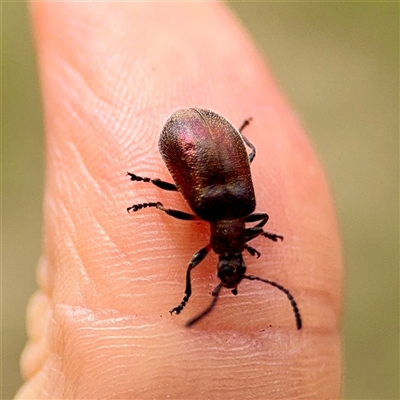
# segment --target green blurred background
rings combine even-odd
[[[255,3],[228,3],[250,32],[264,55],[287,97],[300,116],[326,169],[334,194],[342,231],[346,263],[344,325],[343,337],[345,366],[344,379],[344,398],[349,399],[399,399],[399,171],[399,2],[381,2]],[[28,299],[36,289],[35,268],[40,255],[43,181],[43,130],[39,89],[27,7],[25,3],[2,2],[2,145],[3,207],[2,230],[2,399],[11,398],[21,383],[18,362],[25,340],[25,310]]]

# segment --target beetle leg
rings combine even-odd
[[[269,218],[268,214],[266,213],[253,213],[245,218],[245,222],[247,223],[251,222],[262,221],[253,227],[263,227],[267,222]]]
[[[131,210],[135,212],[143,208],[152,207],[157,207],[157,203],[153,202],[151,203],[145,203],[137,204],[127,208],[127,210],[128,214]]]
[[[250,117],[243,122],[239,129],[238,129],[246,145],[252,150],[248,157],[249,157],[249,162],[251,163],[255,157],[256,153],[256,151],[255,147],[242,133],[242,132],[246,126],[248,126],[252,120],[252,118]]]
[[[248,244],[245,244],[245,248],[249,253],[252,256],[256,256],[258,258],[260,257],[261,253],[257,251],[257,250],[252,247],[247,245]]]
[[[248,228],[245,230],[246,238],[245,236],[245,241],[247,242],[255,238],[260,235],[266,237],[271,240],[275,242],[279,240],[283,241],[283,236],[272,233],[266,232],[260,227],[256,226],[257,227]]]
[[[127,171],[127,176],[130,176],[130,180],[135,181],[151,182],[152,183],[156,186],[164,190],[171,191],[176,191],[178,190],[176,186],[176,185],[161,180],[157,178],[153,179],[145,177],[138,176],[132,173],[128,172]]]
[[[264,232],[260,235],[266,237],[271,240],[275,242],[277,242],[279,238],[279,240],[283,241],[283,236],[268,232]]]
[[[247,242],[252,240],[263,233],[263,229],[259,227],[253,227],[251,228],[247,228],[245,231],[245,241]]]
[[[159,210],[163,211],[167,214],[175,218],[183,220],[201,220],[198,216],[177,210],[164,208],[164,207],[161,202],[157,202],[157,206],[156,206]]]
[[[269,218],[268,214],[264,213],[254,213],[245,218],[245,223],[251,222],[255,222],[261,220],[260,222],[253,227],[246,229],[246,241],[249,241],[260,235],[268,238],[273,241],[278,241],[278,239],[283,240],[283,236],[272,233],[266,232],[261,229],[267,222]]]
[[[211,244],[209,244],[197,252],[193,256],[188,266],[186,274],[186,283],[185,294],[183,299],[179,305],[170,310],[170,314],[174,313],[179,314],[185,306],[189,299],[192,293],[191,286],[191,278],[190,274],[192,269],[196,267],[206,256],[209,252],[211,248]]]
[[[254,145],[243,135],[242,136],[242,137],[246,145],[252,150],[250,154],[248,155],[250,164],[254,159],[256,154],[256,149]]]
[[[251,153],[249,155],[249,162],[251,163],[255,157],[256,154],[256,150],[254,145],[242,134],[242,132],[246,126],[248,126],[252,120],[251,116],[250,118],[245,120],[242,124],[239,130],[246,145],[251,149]]]
[[[248,126],[252,120],[252,117],[249,118],[245,120],[244,121],[238,130],[241,134],[242,132],[246,126]]]
[[[135,212],[143,208],[151,207],[155,207],[158,209],[175,218],[183,220],[199,220],[200,218],[193,214],[191,214],[177,210],[165,208],[162,203],[158,202],[153,202],[149,203],[145,203],[137,204],[127,208],[127,211],[130,212],[131,210]]]

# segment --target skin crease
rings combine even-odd
[[[38,267],[38,292],[32,297],[27,314],[29,341],[22,356],[21,367],[26,382],[15,397],[19,399],[130,399],[237,399],[336,399],[340,397],[341,367],[340,328],[342,276],[340,241],[329,188],[317,159],[301,127],[247,35],[221,3],[100,3],[36,2],[31,4],[44,104],[47,143],[44,238],[43,256]],[[258,212],[266,212],[271,216],[265,230],[284,235],[284,241],[276,243],[260,237],[249,243],[263,254],[258,260],[244,253],[249,273],[276,281],[288,288],[298,302],[304,328],[297,332],[291,306],[283,292],[261,282],[241,282],[236,297],[224,289],[214,311],[191,329],[184,328],[185,322],[209,305],[212,289],[217,285],[215,254],[210,254],[193,272],[193,295],[182,314],[170,316],[168,311],[182,300],[186,267],[192,255],[210,240],[207,224],[173,219],[153,208],[128,215],[125,209],[135,203],[160,200],[167,207],[190,211],[179,193],[161,191],[149,183],[128,181],[126,171],[172,182],[157,150],[157,136],[168,116],[177,109],[195,106],[215,110],[238,127],[250,115],[254,120],[244,132],[258,150],[252,169]]]

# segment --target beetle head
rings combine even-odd
[[[240,282],[243,278],[246,270],[245,264],[241,254],[230,254],[219,256],[218,272],[217,273],[218,277],[226,288],[235,288]]]

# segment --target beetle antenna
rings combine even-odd
[[[296,326],[299,331],[302,327],[302,322],[299,310],[297,304],[294,299],[294,298],[288,289],[287,289],[281,285],[275,282],[265,279],[252,275],[245,275],[243,278],[250,280],[257,280],[271,285],[275,287],[285,293],[289,300],[292,306],[296,321]]]
[[[216,303],[218,299],[220,291],[223,285],[221,281],[215,288],[212,293],[213,299],[210,305],[203,311],[195,317],[186,322],[185,326],[187,327],[191,327],[192,326],[201,319],[205,316],[212,310]]]

